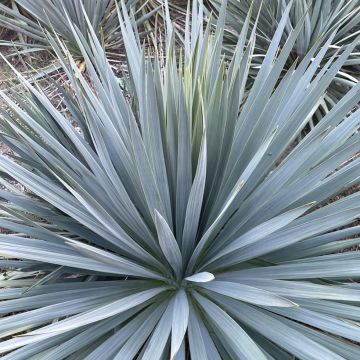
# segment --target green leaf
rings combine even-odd
[[[80,327],[89,324],[105,319],[125,311],[134,307],[152,298],[161,292],[165,290],[165,288],[156,288],[148,290],[132,295],[128,296],[84,313],[79,315],[76,315],[60,321],[54,324],[48,325],[31,332],[31,336],[21,337],[16,338],[4,341],[0,345],[0,351],[3,352],[12,350],[22,346],[36,342],[56,336],[60,333],[63,333]]]
[[[244,357],[248,359],[267,359],[262,352],[241,327],[228,315],[220,308],[212,302],[204,297],[196,293],[192,293],[206,314],[209,321],[218,329],[225,344],[230,347],[237,357]]]
[[[222,294],[238,300],[239,300],[262,306],[287,307],[297,307],[297,304],[289,300],[278,295],[274,292],[266,291],[256,287],[251,286],[238,283],[223,281],[215,280],[207,284],[207,283],[199,285],[202,288]]]
[[[178,352],[183,343],[185,334],[187,329],[189,316],[189,306],[187,296],[184,290],[180,289],[176,295],[174,303],[173,312],[172,322],[171,339],[171,359],[173,359]]]
[[[155,211],[155,222],[159,240],[160,246],[168,262],[173,269],[176,274],[178,278],[180,278],[182,270],[183,265],[182,260],[182,255],[178,245],[170,228],[166,221],[160,214],[156,209]]]
[[[221,302],[230,313],[234,315],[237,319],[261,334],[282,348],[286,349],[296,356],[311,359],[328,358],[341,360],[339,359],[343,358],[300,332],[287,326],[282,322],[282,318],[266,311],[254,307],[250,305],[233,300],[222,299]],[[283,336],[284,332],[288,335]]]

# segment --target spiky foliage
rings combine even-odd
[[[253,61],[255,71],[259,67],[273,37],[285,9],[288,5],[292,5],[282,38],[279,45],[284,46],[288,34],[300,21],[305,24],[291,52],[284,68],[284,74],[292,65],[296,61],[302,60],[308,52],[321,38],[324,43],[333,34],[332,45],[320,64],[319,71],[334,54],[342,47],[352,42],[358,34],[360,29],[360,0],[343,0],[339,1],[323,0],[316,1],[306,0],[272,0],[268,1],[254,0],[228,0],[227,20],[228,26],[225,36],[224,44],[226,51],[231,53],[234,49],[243,25],[248,14],[252,11],[251,23],[257,26],[257,39]],[[359,81],[360,65],[359,49],[355,49],[335,78],[327,92],[323,106],[324,110],[332,106],[353,86]],[[217,0],[210,0],[215,12],[219,10],[222,2]]]
[[[0,333],[3,340],[0,347],[5,359],[170,359],[294,359],[360,359],[360,348],[347,340],[358,342],[360,338],[360,287],[348,279],[360,277],[359,252],[335,253],[356,243],[357,239],[344,240],[360,232],[358,227],[338,229],[353,222],[360,214],[359,192],[335,201],[334,196],[359,181],[360,158],[340,166],[360,149],[359,111],[346,116],[360,98],[359,87],[353,88],[296,147],[294,141],[311,116],[326,89],[353,49],[353,45],[346,48],[315,75],[330,42],[313,58],[315,49],[308,53],[297,69],[291,69],[278,85],[278,78],[301,29],[297,27],[290,35],[280,54],[276,52],[287,20],[285,13],[250,92],[244,101],[244,91],[254,44],[254,34],[246,41],[246,26],[230,64],[221,56],[224,16],[222,12],[215,35],[208,28],[203,32],[202,15],[194,5],[192,26],[187,25],[183,58],[174,58],[174,31],[167,17],[168,41],[166,58],[147,60],[126,14],[121,24],[130,70],[125,96],[93,34],[93,46],[90,50],[80,31],[72,29],[87,64],[94,88],[83,78],[74,60],[58,42],[50,38],[53,47],[72,82],[77,102],[64,92],[69,113],[78,126],[73,127],[65,117],[55,109],[44,95],[22,79],[29,92],[28,97],[2,95],[10,109],[2,114],[2,138],[15,152],[14,158],[0,157],[1,170],[25,186],[28,192],[20,192],[4,176],[3,182],[0,225],[14,233],[0,235],[1,267],[9,270],[2,276]]]
[[[119,49],[122,44],[122,40],[120,34],[115,0],[90,0],[86,1],[82,0],[40,0],[36,1],[28,0],[14,0],[17,7],[11,8],[0,4],[0,10],[3,12],[0,15],[0,26],[13,30],[20,34],[19,39],[20,43],[6,43],[11,46],[16,45],[19,49],[20,54],[35,51],[51,49],[43,29],[60,35],[75,58],[82,59],[82,55],[72,31],[69,22],[70,22],[79,29],[89,43],[90,39],[88,35],[89,29],[84,14],[88,17],[92,27],[96,33],[104,48],[109,60],[119,60],[121,56]],[[158,9],[158,7],[145,14],[141,11],[146,2],[137,0],[127,0],[126,5],[128,10],[131,8],[138,22],[142,23],[152,16]]]

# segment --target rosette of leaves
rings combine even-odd
[[[322,61],[319,67],[319,72],[326,63],[341,47],[354,41],[360,30],[360,2],[356,0],[343,0],[339,1],[323,0],[316,1],[304,0],[273,0],[269,1],[231,0],[228,2],[227,17],[227,27],[225,35],[224,44],[226,51],[231,53],[234,49],[246,17],[251,11],[251,25],[256,26],[257,38],[253,60],[254,71],[258,69],[275,33],[283,12],[288,4],[292,5],[283,36],[280,42],[280,48],[284,45],[289,34],[299,22],[304,23],[303,27],[294,47],[290,53],[284,68],[284,75],[294,62],[301,61],[312,47],[321,39],[325,42],[329,37],[336,30],[332,43]],[[326,111],[328,107],[332,106],[353,86],[359,81],[360,62],[359,49],[355,48],[334,79],[326,94],[322,109]],[[222,2],[217,0],[211,0],[211,9],[218,13]]]
[[[203,31],[203,15],[194,4],[191,24],[188,17],[182,57],[174,58],[174,26],[167,16],[167,53],[165,58],[146,58],[126,11],[120,23],[128,57],[129,75],[125,95],[106,60],[105,54],[92,31],[92,48],[77,28],[72,29],[84,57],[93,86],[86,81],[64,44],[48,37],[73,86],[76,96],[63,95],[75,127],[51,103],[43,93],[18,75],[29,95],[1,94],[9,109],[2,112],[1,137],[14,151],[13,158],[0,156],[3,183],[0,225],[12,233],[0,235],[1,267],[6,270],[1,279],[0,351],[9,359],[225,359],[359,359],[360,287],[351,280],[360,277],[359,252],[338,252],[358,243],[359,226],[340,229],[360,216],[359,192],[339,199],[338,194],[359,181],[360,158],[347,161],[360,150],[359,111],[348,113],[360,99],[359,87],[355,87],[295,146],[294,141],[313,113],[327,88],[355,46],[347,46],[318,73],[318,67],[331,43],[331,37],[315,57],[315,47],[279,81],[283,68],[301,30],[301,23],[290,34],[280,54],[278,48],[288,17],[287,7],[249,94],[244,96],[255,39],[254,33],[246,40],[247,22],[230,63],[221,56],[225,12],[221,13],[214,35],[209,26]],[[22,193],[12,184],[11,178],[24,185],[28,191]]]
[[[79,29],[88,43],[90,42],[88,20],[95,32],[104,49],[108,59],[112,61],[122,60],[121,48],[123,43],[120,33],[120,29],[115,0],[39,0],[35,1],[29,0],[14,0],[15,5],[11,8],[0,4],[0,26],[13,30],[19,34],[19,42],[2,42],[3,46],[14,46],[18,48],[17,54],[28,54],[45,50],[51,50],[45,30],[61,37],[74,58],[78,59],[80,67],[84,67],[82,55],[71,28],[70,23]],[[148,1],[126,0],[127,11],[131,11],[138,24],[142,24],[156,13],[160,7],[153,8],[146,12],[141,11]],[[59,67],[52,64],[44,74]]]

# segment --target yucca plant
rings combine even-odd
[[[122,42],[116,8],[116,0],[39,0],[35,1],[29,0],[14,0],[15,7],[10,8],[0,3],[0,26],[14,31],[19,34],[19,42],[9,42],[3,41],[1,45],[6,46],[14,46],[18,47],[17,54],[28,54],[45,50],[52,50],[43,30],[44,28],[54,34],[60,35],[73,57],[78,60],[79,67],[85,68],[80,49],[70,27],[70,22],[80,30],[86,40],[90,43],[89,30],[84,14],[86,13],[93,29],[105,50],[108,59],[114,62],[118,62],[123,60],[121,52]],[[145,13],[141,11],[148,1],[132,0],[126,0],[127,11],[131,10],[138,24],[142,24],[159,10],[159,6],[152,9]],[[42,73],[46,74],[59,68],[58,64],[52,64],[42,69]]]
[[[1,93],[9,108],[2,113],[1,137],[14,151],[14,158],[0,157],[3,183],[0,225],[11,233],[0,235],[1,268],[6,269],[1,280],[0,352],[8,359],[218,359],[359,359],[360,319],[360,288],[353,280],[360,277],[359,252],[337,253],[358,243],[359,226],[343,228],[360,216],[360,193],[338,198],[343,190],[358,183],[360,159],[348,160],[360,150],[359,111],[348,113],[360,99],[359,86],[354,87],[299,144],[294,143],[329,85],[355,46],[347,46],[317,74],[317,69],[331,43],[333,35],[313,59],[316,45],[296,68],[290,69],[278,84],[278,79],[301,30],[301,23],[290,34],[281,52],[276,51],[288,17],[287,7],[250,92],[243,100],[255,40],[254,33],[247,39],[247,21],[229,64],[221,55],[225,12],[223,7],[214,35],[209,25],[204,32],[202,12],[194,4],[191,25],[188,17],[183,52],[179,59],[174,57],[174,26],[167,15],[167,53],[165,58],[147,59],[125,10],[120,23],[128,57],[129,75],[125,91],[121,89],[93,32],[91,49],[78,28],[72,30],[86,63],[93,85],[86,81],[63,43],[47,35],[76,92],[75,98],[63,92],[68,111],[68,117],[56,110],[44,94],[18,75],[28,91],[28,96]],[[26,192],[18,191],[13,179],[26,187]]]
[[[231,53],[234,49],[243,25],[249,12],[253,7],[251,22],[257,29],[257,40],[253,60],[253,70],[258,69],[275,33],[285,7],[289,4],[293,4],[280,43],[280,47],[284,45],[288,34],[299,22],[303,22],[304,26],[285,64],[283,75],[297,61],[301,61],[312,47],[321,39],[325,42],[333,32],[337,30],[332,42],[319,67],[319,71],[334,54],[342,47],[353,42],[360,30],[360,0],[343,0],[339,1],[325,0],[314,1],[308,0],[272,0],[268,1],[254,0],[230,0],[228,4],[227,21],[228,26],[225,34],[224,47],[226,51]],[[356,47],[336,76],[328,90],[322,108],[326,111],[327,107],[331,107],[353,86],[359,81],[360,65],[359,49]],[[209,0],[212,6],[211,10],[219,11],[222,2],[217,0]]]

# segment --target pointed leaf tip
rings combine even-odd
[[[167,260],[169,264],[173,269],[178,277],[180,278],[181,273],[182,269],[182,255],[177,242],[175,238],[171,229],[166,221],[159,212],[155,209],[154,211],[155,215],[155,224],[158,236],[159,244],[161,249]]]
[[[197,282],[202,283],[209,282],[215,279],[215,277],[212,273],[208,272],[200,272],[202,273],[197,273],[193,275],[186,278],[185,279],[185,280],[193,282]]]

